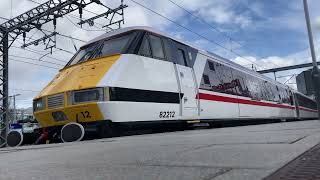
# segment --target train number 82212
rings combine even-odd
[[[161,111],[159,114],[159,118],[174,118],[175,116],[175,111]]]

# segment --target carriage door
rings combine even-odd
[[[300,118],[300,113],[298,100],[297,97],[298,99],[297,95],[292,93],[293,95],[293,100],[294,98],[293,102],[294,100],[295,110],[295,116],[296,118]]]
[[[181,110],[182,114],[181,114],[183,117],[190,118],[194,117],[198,115],[198,100],[196,99],[197,93],[197,87],[195,77],[194,70],[188,66],[189,61],[189,57],[187,53],[187,51],[184,45],[176,44],[176,65],[175,63],[176,69],[178,82],[180,85],[180,92],[182,96],[181,103]]]

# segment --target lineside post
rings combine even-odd
[[[309,13],[308,4],[307,0],[303,0],[304,8],[305,15],[307,28],[308,32],[309,41],[311,53],[313,66],[312,74],[312,78],[314,85],[314,90],[317,103],[318,115],[319,121],[320,119],[320,87],[319,82],[320,80],[319,75],[319,71],[316,59],[315,51],[314,46],[312,30],[311,26]]]
[[[2,101],[2,103],[0,107],[0,117],[1,121],[0,126],[0,147],[2,147],[6,145],[6,139],[8,128],[8,100],[8,59],[9,41],[8,32],[2,30],[0,31],[1,37],[1,41],[0,52],[1,50],[0,58],[1,56],[0,63],[0,84],[2,85],[2,89],[0,89],[0,98]]]

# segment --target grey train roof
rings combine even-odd
[[[232,66],[254,76],[258,77],[269,82],[283,87],[288,88],[302,95],[304,95],[289,87],[270,78],[260,74],[254,71],[244,67],[232,61],[222,57],[214,53],[207,51],[185,42],[172,36],[160,31],[150,27],[144,26],[134,26],[132,27],[128,27],[112,31],[99,36],[90,41],[84,45],[84,46],[100,40],[105,39],[112,36],[130,31],[135,30],[142,30],[147,31],[163,36],[168,37],[174,40],[187,45],[198,50],[198,52],[202,54],[215,59],[222,62]]]

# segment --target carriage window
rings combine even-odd
[[[260,86],[261,96],[262,96],[262,100],[269,101],[271,99],[270,95],[270,91],[268,90],[269,86],[268,88],[268,83],[269,82],[262,80],[259,81]]]
[[[148,36],[145,36],[142,43],[140,48],[139,53],[140,54],[144,56],[151,56],[150,46],[149,41],[147,37]]]
[[[293,105],[294,105],[293,97],[291,91],[290,93],[290,104]]]
[[[208,76],[207,75],[203,75],[203,78],[204,84],[210,85],[210,80]]]
[[[193,67],[197,56],[197,50],[194,49],[188,46],[187,47],[189,59],[188,63],[189,62],[188,66],[189,65],[191,67]]]
[[[162,59],[166,58],[164,56],[164,52],[163,50],[161,38],[153,35],[150,35],[149,38],[150,38],[151,46],[153,57]]]
[[[298,102],[298,105],[304,107],[312,109],[317,110],[317,105],[315,101],[303,96],[299,94],[295,94]]]
[[[247,81],[247,75],[244,73],[240,71],[233,69],[232,73],[233,77],[233,83],[234,81],[236,85],[236,89],[237,95],[246,97],[250,97],[249,88],[248,90]]]
[[[97,47],[101,44],[97,43],[94,43],[96,44],[93,44],[79,50],[68,63],[66,66],[70,66],[87,60],[93,55],[95,49],[97,49]]]
[[[178,49],[177,59],[178,63],[179,64],[187,66],[187,63],[184,51],[182,49]]]
[[[276,85],[272,84],[271,87],[273,96],[273,100],[272,101],[276,102],[280,102],[281,97],[280,97],[278,89]]]
[[[132,38],[136,33],[132,32],[126,34],[117,36],[116,37],[112,37],[106,40],[102,40],[80,48],[80,49],[72,58],[67,64],[66,67],[79,63],[92,59],[99,57],[114,55],[123,53],[127,48]]]
[[[209,66],[210,61],[207,61],[204,71],[207,75],[203,75],[202,83],[203,82],[205,84],[201,84],[200,88],[211,91],[223,93],[232,94],[236,95],[237,93],[237,89],[238,89],[240,85],[240,81],[239,80],[235,80],[232,76],[232,68],[216,62],[210,62],[214,64],[215,70],[216,71],[212,71]],[[208,84],[211,86],[206,86]],[[209,83],[206,82],[209,81]]]
[[[174,48],[172,46],[171,41],[170,43],[171,40],[167,38],[163,38],[164,49],[166,56],[167,60],[171,62],[175,62],[174,61],[173,53],[172,52]]]
[[[251,98],[255,100],[260,100],[264,99],[262,97],[261,88],[259,83],[259,79],[256,78],[256,77],[249,75],[247,77],[247,84],[250,95]]]
[[[109,40],[104,41],[104,42],[103,46],[101,50],[97,52],[97,57],[101,57],[110,55],[115,54],[120,54],[121,52],[127,44],[131,36],[130,35],[126,35],[121,37]]]
[[[215,71],[215,68],[213,62],[209,61],[208,60],[209,69],[213,71]]]

